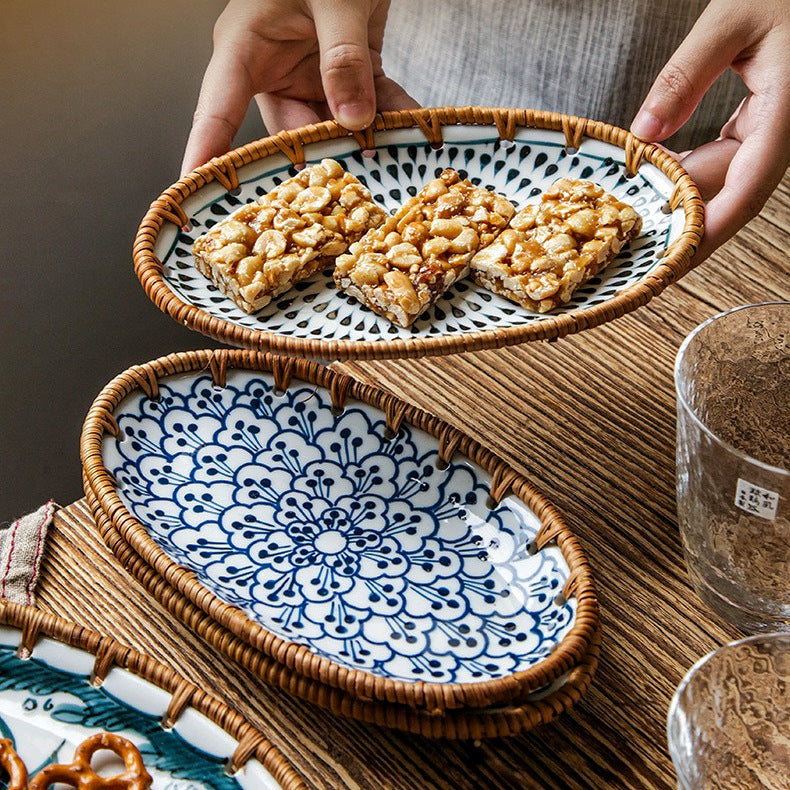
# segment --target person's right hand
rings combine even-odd
[[[205,75],[183,161],[182,174],[227,151],[246,114],[250,101],[254,96],[269,134],[334,117],[340,124],[352,130],[360,130],[372,123],[376,110],[417,108],[418,104],[397,84],[384,75],[381,62],[381,49],[389,0],[231,0],[215,25],[213,54]]]
[[[716,78],[729,66],[740,75],[750,92],[722,129],[719,138],[680,155],[680,161],[695,181],[707,203],[705,217],[705,234],[693,260],[698,264],[757,215],[783,177],[790,163],[790,7],[788,0],[711,0],[690,32],[658,76],[631,127],[632,133],[646,141],[662,141],[679,129],[688,119]]]

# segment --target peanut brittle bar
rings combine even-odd
[[[493,241],[515,212],[514,206],[505,198],[462,179],[456,171],[448,169],[429,183],[378,228],[370,231],[358,242],[351,245],[349,253],[337,259],[335,277],[336,285],[400,327],[408,327],[456,281],[468,273],[470,260],[477,250]]]
[[[196,267],[245,312],[253,313],[290,288],[297,282],[310,276],[370,230],[384,222],[385,212],[373,202],[369,190],[334,160],[325,159],[287,180],[256,202],[242,207],[195,241],[193,251]]]
[[[544,313],[568,301],[576,289],[612,261],[622,247],[638,234],[642,225],[641,216],[632,208],[591,182],[564,178],[554,183],[543,195],[540,203],[528,206],[516,214],[494,243],[478,252],[471,261],[472,277],[478,284],[531,310]]]

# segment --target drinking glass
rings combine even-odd
[[[667,728],[669,751],[677,773],[679,790],[748,790],[752,788],[790,789],[790,633],[758,634],[724,646],[698,661],[687,674],[676,691],[669,710]]]
[[[692,331],[679,350],[675,368],[677,400],[677,498],[680,532],[691,581],[701,598],[724,619],[746,632],[790,630],[790,416],[790,301],[742,306],[713,317]]]

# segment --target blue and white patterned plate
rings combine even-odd
[[[184,710],[172,729],[164,729],[160,723],[170,701],[170,695],[161,688],[119,667],[112,668],[101,686],[96,688],[89,680],[96,656],[48,638],[39,641],[31,657],[23,660],[16,654],[22,631],[12,627],[0,626],[0,738],[10,738],[32,777],[45,766],[54,763],[71,764],[76,746],[93,734],[106,731],[121,735],[136,745],[153,780],[153,788],[180,790],[275,790],[281,787],[259,761],[252,759],[231,777],[226,772],[226,762],[238,744],[230,735],[193,708]],[[109,774],[122,772],[123,767],[112,762],[94,763],[94,767]],[[95,760],[100,760],[107,752],[99,752]],[[0,776],[0,787],[7,787]]]
[[[193,265],[191,245],[197,237],[241,205],[258,198],[295,172],[285,155],[275,154],[239,168],[239,194],[230,194],[217,182],[209,183],[187,198],[182,205],[192,226],[186,231],[166,222],[154,240],[153,253],[162,261],[162,280],[179,301],[226,323],[228,329],[235,327],[310,341],[378,342],[401,339],[407,342],[519,327],[557,315],[601,305],[654,271],[666,249],[682,232],[685,216],[682,206],[671,214],[662,213],[675,185],[653,164],[643,163],[635,177],[627,176],[622,148],[593,139],[584,138],[578,150],[569,152],[563,134],[541,129],[518,129],[514,141],[501,141],[494,126],[448,126],[443,129],[445,143],[438,149],[429,146],[419,128],[378,131],[373,156],[363,155],[354,139],[343,138],[310,144],[305,150],[309,163],[331,155],[368,186],[376,200],[392,211],[444,168],[453,167],[473,181],[504,194],[520,207],[539,200],[541,192],[557,179],[566,176],[591,179],[636,209],[643,218],[643,231],[608,268],[578,291],[569,304],[543,316],[495,295],[467,279],[456,284],[408,330],[397,327],[333,286],[331,268],[302,283],[254,315],[247,315],[213,286]],[[435,354],[440,349],[429,344]]]
[[[119,436],[105,435],[100,448],[103,466],[113,475],[121,502],[170,560],[193,570],[204,587],[277,637],[308,646],[313,652],[341,666],[407,682],[477,683],[505,677],[537,665],[558,647],[574,626],[577,601],[559,596],[570,573],[561,549],[549,546],[533,554],[528,550],[541,524],[523,500],[510,495],[491,510],[487,501],[491,478],[482,468],[458,456],[448,465],[440,462],[436,438],[406,423],[389,439],[382,411],[354,399],[337,415],[326,389],[295,381],[284,394],[277,391],[270,373],[232,369],[223,388],[204,371],[160,378],[158,400],[133,391],[114,410]]]

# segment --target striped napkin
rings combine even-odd
[[[34,591],[39,576],[40,564],[46,537],[46,533],[56,508],[55,501],[51,500],[35,511],[14,521],[10,526],[0,532],[0,598],[16,603],[31,605],[35,603]]]

